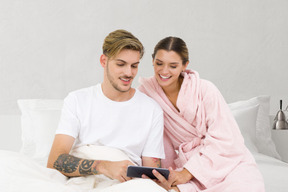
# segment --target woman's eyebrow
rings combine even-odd
[[[173,64],[178,65],[180,63],[178,62],[172,62],[168,64]]]
[[[171,62],[168,64],[177,65],[180,63],[176,61],[175,62]],[[158,61],[162,62],[164,62],[159,59],[155,59]]]
[[[171,62],[168,64],[172,64],[177,65],[180,63],[178,62]],[[159,59],[155,59],[158,60],[156,61],[163,62],[163,61]]]

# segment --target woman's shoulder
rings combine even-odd
[[[184,77],[184,82],[188,82],[185,84],[190,85],[197,86],[197,89],[199,89],[204,91],[216,89],[218,88],[210,81],[206,79],[201,78],[198,72],[194,70],[188,69],[182,74]]]
[[[217,89],[216,85],[212,82],[210,80],[204,79],[200,79],[200,87],[203,89],[215,89],[216,88]]]
[[[220,92],[216,85],[212,82],[208,80],[204,79],[200,79],[200,88],[202,95],[213,95],[218,94],[216,95],[220,94]]]
[[[140,77],[139,80],[140,85],[137,88],[137,89],[146,94],[147,94],[153,90],[154,91],[156,89],[157,85],[157,83],[154,76],[150,77]]]

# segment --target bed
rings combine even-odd
[[[46,168],[48,156],[61,113],[61,109],[63,104],[62,100],[29,99],[27,100],[18,100],[18,105],[21,112],[21,132],[22,144],[20,152],[16,152],[5,150],[0,150],[0,164],[1,168],[0,175],[0,192],[25,191],[85,191],[133,191],[133,185],[141,186],[145,186],[152,181],[134,180],[127,184],[120,184],[114,181],[110,181],[104,186],[96,187],[95,181],[105,180],[106,178],[100,176],[96,179],[90,177],[69,179],[62,175],[58,171]],[[264,95],[245,100],[230,103],[229,106],[238,124],[244,138],[245,144],[253,155],[264,179],[266,192],[284,192],[288,191],[288,164],[282,161],[280,156],[277,152],[275,145],[271,137],[271,117],[269,114],[270,97]],[[98,157],[101,156],[109,159],[111,154],[117,154],[106,147],[100,154],[93,154]],[[148,191],[157,191],[152,188]],[[121,155],[112,158],[120,158]],[[89,155],[88,150],[85,155]]]

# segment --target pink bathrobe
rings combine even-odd
[[[164,123],[165,129],[164,140],[166,159],[162,161],[162,166],[167,168],[170,166],[179,170],[185,168],[195,177],[189,183],[183,184],[177,186],[181,192],[192,192],[196,191],[215,192],[265,192],[263,179],[249,150],[245,147],[243,138],[228,106],[218,89],[210,82],[199,78],[198,72],[187,70],[181,74],[184,78],[178,97],[176,105],[179,110],[179,113],[166,96],[154,77],[144,79],[140,79],[141,85],[138,89],[151,97],[160,104],[164,112]],[[175,151],[178,151],[178,156]]]

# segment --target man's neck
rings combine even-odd
[[[119,91],[114,88],[113,86],[106,85],[104,81],[101,85],[102,91],[105,96],[111,100],[118,102],[121,102],[130,100],[134,95],[136,91],[134,88],[130,88],[128,91],[124,92]]]

